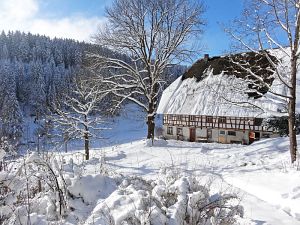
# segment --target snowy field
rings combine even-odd
[[[290,166],[288,146],[288,138],[264,139],[248,146],[211,143],[194,143],[170,140],[155,140],[154,146],[142,138],[145,134],[145,126],[142,122],[141,113],[133,109],[127,116],[123,114],[112,122],[112,129],[106,131],[105,135],[108,139],[93,143],[89,161],[83,161],[83,152],[80,141],[77,145],[70,145],[70,153],[56,153],[58,160],[53,163],[57,176],[63,175],[64,181],[71,196],[68,201],[69,212],[66,217],[59,218],[54,216],[58,209],[53,202],[53,192],[45,190],[43,196],[36,195],[31,201],[30,224],[57,224],[57,222],[49,223],[51,221],[60,220],[59,224],[84,224],[88,225],[97,224],[141,224],[139,223],[122,223],[122,220],[132,214],[139,218],[147,218],[144,208],[138,209],[143,205],[141,199],[148,199],[145,193],[150,188],[155,199],[159,199],[167,193],[177,192],[181,193],[166,210],[170,219],[167,224],[182,225],[176,219],[180,213],[180,198],[198,199],[197,194],[206,192],[203,188],[193,187],[195,178],[203,187],[208,187],[210,199],[220,193],[233,195],[238,197],[238,203],[230,201],[230,204],[236,206],[234,213],[239,214],[239,205],[244,208],[244,219],[238,218],[235,224],[246,225],[295,225],[300,224],[300,165]],[[151,211],[153,219],[152,224],[163,224],[167,221],[165,215],[157,209]],[[26,207],[18,206],[15,211],[23,213],[19,220],[25,224],[28,220]],[[2,207],[0,216],[12,214],[10,207]],[[16,198],[12,195],[7,197],[9,203],[17,202]],[[26,160],[27,164],[38,159],[33,155]],[[11,175],[0,174],[0,181]],[[194,191],[188,192],[184,186],[188,186]],[[17,219],[13,218],[8,224],[14,224]],[[16,166],[12,165],[10,172]],[[186,193],[185,197],[180,195]]]
[[[237,193],[241,198],[241,204],[245,209],[245,217],[250,218],[253,223],[258,225],[267,224],[300,224],[300,172],[295,167],[291,167],[289,163],[288,142],[287,138],[279,138],[275,139],[264,139],[249,146],[200,143],[192,143],[176,141],[168,141],[158,140],[152,147],[143,140],[106,148],[93,150],[91,156],[93,157],[92,162],[99,162],[99,159],[104,156],[105,160],[104,165],[110,170],[117,174],[130,175],[139,175],[147,179],[158,179],[159,171],[163,168],[175,168],[186,173],[202,177],[206,183],[208,178],[212,183],[212,191],[220,192],[218,191]],[[97,175],[99,166],[99,163],[88,163],[85,168],[84,175]]]

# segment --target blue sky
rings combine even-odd
[[[77,14],[88,17],[99,16],[101,17],[104,16],[104,10],[106,6],[109,6],[112,1],[113,0],[47,0],[42,2],[41,0],[42,5],[41,10],[43,12],[51,12],[56,15],[54,16],[63,17],[67,17],[72,16]]]
[[[232,20],[240,15],[242,11],[243,4],[243,0],[207,0],[205,1],[207,8],[205,15],[207,22],[207,26],[203,29],[205,29],[203,40],[207,47],[207,52],[212,55],[219,55],[229,51],[230,41],[228,37],[224,32],[221,24],[228,24],[230,20]]]
[[[52,37],[56,36],[58,37],[73,38],[78,40],[91,41],[90,36],[97,31],[97,27],[105,23],[104,9],[111,4],[112,0],[0,0],[0,11],[5,13],[0,13],[0,27],[5,30],[21,30],[21,31],[44,34]],[[239,15],[242,9],[243,0],[204,0],[207,10],[204,16],[208,24],[204,29],[204,35],[202,41],[206,47],[204,51],[212,55],[219,55],[229,50],[229,40],[227,36],[223,31],[220,23],[227,23]]]

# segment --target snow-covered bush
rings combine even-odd
[[[243,210],[236,195],[220,194],[211,195],[208,187],[201,185],[197,177],[182,174],[179,169],[165,169],[161,170],[156,180],[146,180],[138,176],[134,177],[110,176],[103,174],[88,175],[79,171],[82,166],[88,166],[86,161],[81,165],[74,163],[72,159],[67,160],[58,156],[52,156],[48,159],[42,159],[36,154],[32,154],[27,157],[16,161],[14,164],[10,164],[9,170],[0,172],[0,224],[48,224],[63,223],[82,224],[85,220],[85,224],[98,224],[107,225],[122,224],[133,225],[148,224],[159,225],[163,224],[182,225],[188,224],[225,225],[236,224],[237,219],[243,216]]]
[[[129,225],[150,224],[156,225],[167,224],[179,225],[186,224],[193,224],[222,225],[236,224],[237,219],[243,216],[243,209],[239,204],[239,200],[236,195],[220,194],[210,195],[207,187],[200,185],[198,180],[192,176],[186,176],[175,173],[169,170],[164,170],[159,179],[154,181],[147,181],[139,177],[131,178],[126,178],[116,191],[111,194],[108,198],[98,204],[86,224],[125,224]]]
[[[105,198],[108,196],[117,188],[116,183],[112,178],[99,174],[94,176],[90,175],[85,176],[81,177],[80,178],[76,177],[72,179],[72,184],[68,189],[71,195],[78,198],[81,198],[83,202],[87,204],[91,204],[96,200],[101,198]]]
[[[1,136],[0,143],[0,160],[3,160],[5,156],[12,156],[16,155],[16,146],[11,143],[8,139],[7,137],[3,136],[2,138]]]
[[[7,171],[2,171],[0,174],[0,209],[1,213],[0,218],[0,223],[7,224],[44,224],[42,223],[48,224],[47,221],[56,221],[66,214],[67,206],[67,181],[62,174],[57,161],[54,157],[48,160],[43,160],[36,154],[32,154],[27,157],[20,160],[14,163],[10,164],[10,169]]]
[[[280,117],[273,117],[269,118],[264,121],[265,126],[269,127],[267,128],[272,128],[276,130],[279,134],[281,136],[286,136],[289,134],[288,125],[288,118],[287,116],[284,116]],[[295,120],[296,126],[296,133],[299,134],[300,132],[300,114],[296,114]]]
[[[5,169],[6,169],[6,164],[5,159],[9,157],[17,155],[16,154],[16,146],[9,142],[7,138],[8,137],[2,136],[0,140],[0,172]]]
[[[86,167],[86,163],[78,164],[74,163],[73,159],[66,160],[64,156],[54,155],[50,155],[46,158],[42,158],[37,154],[31,154],[9,164],[9,170],[0,172],[0,224],[39,224],[63,223],[67,217],[76,225],[84,216],[81,211],[90,207],[96,204],[98,199],[104,199],[117,189],[118,183],[114,180],[120,180],[99,174],[95,175],[84,175],[82,169]],[[92,159],[89,163],[93,163]]]

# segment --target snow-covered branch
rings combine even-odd
[[[107,129],[106,127],[101,127],[98,125],[106,122],[100,118],[99,114],[101,103],[101,101],[110,93],[106,91],[103,91],[101,86],[97,83],[93,82],[95,80],[79,77],[75,82],[73,90],[69,95],[65,96],[65,100],[61,105],[57,105],[53,107],[55,109],[56,115],[53,116],[53,119],[63,130],[64,135],[68,135],[68,137],[76,139],[78,138],[83,139],[85,143],[86,159],[88,159],[89,151],[89,142],[90,138],[95,136],[100,137],[98,134],[100,130]]]
[[[89,64],[91,68],[98,69],[106,71],[106,74],[100,78],[100,82],[106,85],[108,91],[118,97],[119,101],[116,105],[118,108],[123,101],[128,100],[143,108],[151,117],[147,116],[148,132],[148,138],[154,137],[154,119],[156,112],[158,99],[162,90],[162,85],[163,81],[162,76],[168,66],[175,62],[181,61],[183,58],[188,59],[197,49],[191,48],[190,41],[201,33],[202,27],[204,23],[201,17],[204,11],[203,5],[200,1],[182,0],[167,0],[163,1],[155,0],[142,1],[138,0],[117,0],[107,11],[108,23],[105,28],[101,29],[95,37],[96,42],[101,45],[123,53],[129,56],[124,60],[116,59],[94,54],[88,54]]]
[[[296,161],[297,153],[296,126],[296,116],[297,78],[299,61],[300,21],[299,0],[291,1],[263,0],[250,1],[246,6],[242,19],[236,20],[235,29],[228,29],[227,31],[233,39],[246,49],[264,55],[273,68],[273,79],[271,83],[265,82],[263,78],[252,69],[238,62],[235,64],[255,78],[256,81],[268,89],[268,93],[277,97],[273,102],[285,100],[285,107],[288,113],[291,160],[292,163]],[[257,85],[254,81],[253,86]],[[274,56],[276,60],[273,60]]]

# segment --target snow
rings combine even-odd
[[[106,130],[104,135],[111,138],[104,143],[100,141],[93,143],[89,161],[83,161],[83,150],[77,151],[81,147],[70,145],[70,153],[52,153],[51,157],[58,156],[52,160],[56,172],[61,168],[69,193],[72,197],[68,200],[69,212],[63,217],[59,223],[64,224],[114,224],[123,220],[137,218],[141,221],[147,221],[151,210],[152,224],[161,224],[166,221],[170,224],[176,224],[183,215],[182,211],[183,203],[188,200],[191,208],[205,196],[211,200],[221,196],[235,195],[239,198],[237,203],[234,199],[229,201],[230,205],[243,207],[244,219],[237,217],[237,224],[250,225],[295,225],[300,224],[300,163],[290,166],[290,158],[288,148],[288,138],[263,139],[248,146],[232,144],[228,145],[213,143],[194,143],[171,140],[154,140],[154,147],[149,141],[141,139],[145,134],[144,121],[135,122],[142,114],[132,107],[127,116],[123,114],[116,118],[113,130]],[[54,203],[57,197],[48,189],[46,194],[36,196],[32,201],[30,218],[32,224],[48,224],[56,220],[57,209]],[[166,214],[161,212],[161,208],[153,203],[150,207],[144,205],[150,197],[156,201],[163,202],[166,197],[175,196],[164,208]],[[27,218],[27,210],[24,205],[17,208],[21,218],[26,224]],[[30,163],[42,161],[37,154],[30,154],[24,162]],[[10,207],[0,205],[2,215],[9,215],[13,213]],[[10,176],[0,171],[0,181],[6,185]],[[8,195],[5,200],[8,205],[17,201],[16,195]],[[19,186],[21,191],[26,192],[25,186],[16,179],[12,188]],[[8,165],[9,171],[14,171],[15,164]],[[206,187],[210,190],[206,193],[202,187]],[[16,221],[11,217],[11,223]],[[179,78],[178,85],[182,82]]]
[[[250,174],[246,176],[238,177],[240,178],[230,176],[228,177],[224,177],[225,181],[245,191],[250,194],[254,195],[265,201],[270,203],[280,209],[299,220],[300,220],[299,207],[300,190],[300,186],[295,186],[295,180],[300,178],[299,174],[294,172],[290,172],[286,174],[281,173],[277,174],[272,174],[264,172],[258,172],[255,174]],[[281,181],[285,181],[279,185],[278,182],[283,182]]]
[[[266,117],[271,115],[258,108],[254,108],[249,104],[242,103],[248,101],[255,104],[261,109],[262,105],[267,112],[277,112],[278,104],[274,104],[274,101],[271,100],[264,97],[256,101],[252,100],[249,101],[247,94],[240,92],[240,89],[245,90],[247,89],[247,83],[243,82],[243,80],[234,77],[221,74],[219,75],[213,75],[211,70],[208,76],[201,81],[196,82],[196,78],[188,78],[183,80],[177,89],[172,85],[164,91],[157,112],[159,114],[171,114],[194,115],[225,116],[254,117]],[[239,87],[240,88],[235,90],[235,87]],[[181,77],[177,79],[183,79]]]
[[[116,191],[117,186],[114,180],[111,178],[99,174],[94,176],[90,175],[86,175],[78,179],[74,177],[73,182],[69,189],[70,193],[76,196],[81,196],[83,200],[83,202],[91,204],[95,201],[95,199],[105,198],[109,196],[115,189]]]
[[[203,177],[203,183],[207,180],[213,180],[214,185],[212,191],[218,192],[221,189],[231,192],[237,192],[241,198],[241,204],[245,210],[245,217],[251,219],[254,224],[300,224],[299,216],[300,210],[300,174],[297,168],[290,166],[288,146],[288,138],[278,138],[276,139],[265,139],[257,142],[249,146],[233,145],[225,145],[214,143],[194,143],[175,141],[158,141],[151,148],[146,141],[138,141],[104,149],[107,160],[106,165],[116,173],[120,173],[126,176],[141,176],[147,179],[160,179],[159,171],[163,168],[175,168],[189,174],[195,174],[199,177]],[[164,188],[158,186],[155,193],[163,192]],[[99,157],[99,151],[93,151],[91,154],[95,157]],[[87,170],[92,171],[92,166]]]
[[[137,106],[133,104],[127,104],[121,111],[119,115],[112,118],[108,118],[105,124],[106,130],[101,130],[99,135],[103,137],[101,139],[95,138],[91,138],[91,142],[90,144],[92,148],[99,149],[103,147],[112,146],[126,143],[142,139],[146,134],[146,125],[145,118],[146,114]],[[74,151],[83,149],[84,145],[83,141],[79,140],[71,140],[68,144],[68,151]],[[65,149],[60,149],[63,151]]]
[[[201,186],[195,178],[193,179],[189,176],[178,178],[178,177],[167,182],[166,178],[170,178],[168,173],[163,173],[161,177],[166,179],[159,179],[148,182],[139,178],[129,178],[122,183],[118,190],[114,192],[107,198],[103,201],[99,202],[88,219],[85,224],[108,224],[112,221],[116,224],[123,224],[125,221],[129,223],[133,221],[140,221],[140,224],[152,224],[156,225],[165,224],[175,225],[186,224],[190,224],[183,222],[187,219],[200,222],[201,225],[206,221],[212,221],[212,217],[216,220],[213,224],[219,224],[218,216],[216,218],[212,215],[229,214],[234,214],[238,220],[243,211],[236,200],[236,206],[233,206],[233,201],[238,199],[236,195],[216,195],[210,196],[207,187]],[[226,206],[229,208],[221,210],[212,211],[213,205],[212,204]],[[211,215],[206,218],[201,218],[206,207],[210,207]],[[227,204],[229,201],[231,207]],[[198,208],[202,210],[194,210]]]
[[[153,212],[152,224],[161,224],[164,220],[173,225],[181,219],[183,203],[188,199],[190,208],[205,195],[205,190],[197,186],[190,188],[194,183],[208,188],[209,199],[213,199],[219,196],[234,195],[238,197],[238,205],[244,208],[244,219],[237,217],[237,224],[250,225],[277,225],[288,224],[295,225],[300,224],[300,167],[298,163],[291,167],[288,146],[288,138],[263,139],[248,146],[232,144],[228,145],[213,143],[194,143],[171,140],[156,139],[153,146],[149,141],[141,139],[145,134],[144,121],[136,122],[136,118],[140,118],[142,114],[133,107],[128,110],[128,115],[122,114],[115,119],[113,129],[105,131],[104,135],[110,138],[104,144],[101,140],[92,144],[91,158],[88,162],[83,160],[83,150],[75,151],[84,147],[69,145],[70,153],[52,153],[51,157],[57,154],[57,159],[52,159],[55,171],[62,169],[66,187],[71,197],[68,201],[69,211],[67,215],[60,219],[62,224],[112,224],[108,220],[121,222],[125,218],[137,218],[141,221],[145,221],[149,211]],[[32,199],[30,219],[32,224],[48,224],[60,218],[56,216],[58,210],[54,203],[57,198],[49,189]],[[160,212],[161,208],[154,204],[149,207],[144,207],[145,200],[152,198],[156,201],[163,202],[166,196],[176,196],[164,209],[167,214]],[[14,180],[12,188],[16,188],[16,193],[25,192],[24,180]],[[42,162],[37,154],[31,154],[25,159],[25,163]],[[26,207],[24,205],[17,208],[23,221],[27,221]],[[0,172],[0,182],[7,184],[13,173],[8,176],[5,172]],[[0,205],[2,215],[9,215],[13,213],[10,207]],[[15,195],[8,195],[4,201],[8,204],[18,201]],[[13,163],[8,166],[9,171],[14,171],[17,167]],[[233,200],[228,203],[236,206],[237,202]],[[12,216],[10,222],[15,221]]]
[[[227,145],[215,143],[194,143],[171,140],[154,140],[154,147],[146,140],[132,141],[137,137],[132,136],[133,140],[127,143],[93,149],[90,154],[92,160],[86,161],[81,160],[83,151],[58,154],[62,162],[52,159],[56,171],[62,168],[68,190],[72,198],[67,201],[71,210],[68,215],[62,219],[62,224],[110,224],[108,221],[115,221],[111,224],[121,224],[122,220],[135,219],[146,221],[151,210],[152,224],[160,224],[166,221],[170,224],[176,224],[184,214],[182,210],[187,200],[190,208],[202,199],[208,199],[212,200],[220,196],[238,196],[238,202],[231,200],[227,202],[234,206],[238,206],[235,212],[239,212],[243,206],[244,218],[240,219],[237,213],[237,224],[252,225],[270,224],[275,225],[289,224],[293,225],[300,224],[300,180],[299,163],[291,166],[288,148],[288,138],[264,139],[247,146],[233,144]],[[37,196],[32,201],[30,217],[32,224],[45,224],[56,219],[53,199],[57,198],[50,192],[43,196]],[[31,154],[24,162],[32,162],[42,160],[35,154]],[[22,220],[26,221],[26,207],[18,207]],[[168,202],[163,209],[153,202],[163,202],[168,196]],[[7,207],[2,207],[1,213],[8,216],[12,211]],[[6,198],[7,204],[17,201],[12,194]],[[7,176],[1,173],[0,179],[6,183]],[[152,204],[147,205],[149,198],[153,199]],[[171,196],[178,196],[175,198],[169,198]],[[18,185],[15,181],[14,188]]]
[[[251,117],[258,117],[263,118],[273,116],[282,116],[288,101],[271,93],[271,92],[283,95],[288,95],[287,88],[276,75],[273,82],[270,91],[262,97],[258,99],[249,98],[246,92],[249,91],[248,84],[242,79],[222,74],[213,75],[213,69],[210,68],[204,72],[205,78],[198,82],[197,83],[196,78],[189,78],[182,80],[182,76],[172,83],[169,87],[165,89],[162,95],[157,111],[158,114],[170,114],[193,115],[226,116]],[[283,62],[277,69],[284,72],[280,73],[285,75],[286,68],[289,58],[278,51],[274,50],[271,53],[277,56],[279,60]],[[297,101],[297,111],[300,112],[300,90],[297,89],[296,97]],[[297,85],[300,85],[300,72],[297,75]]]

